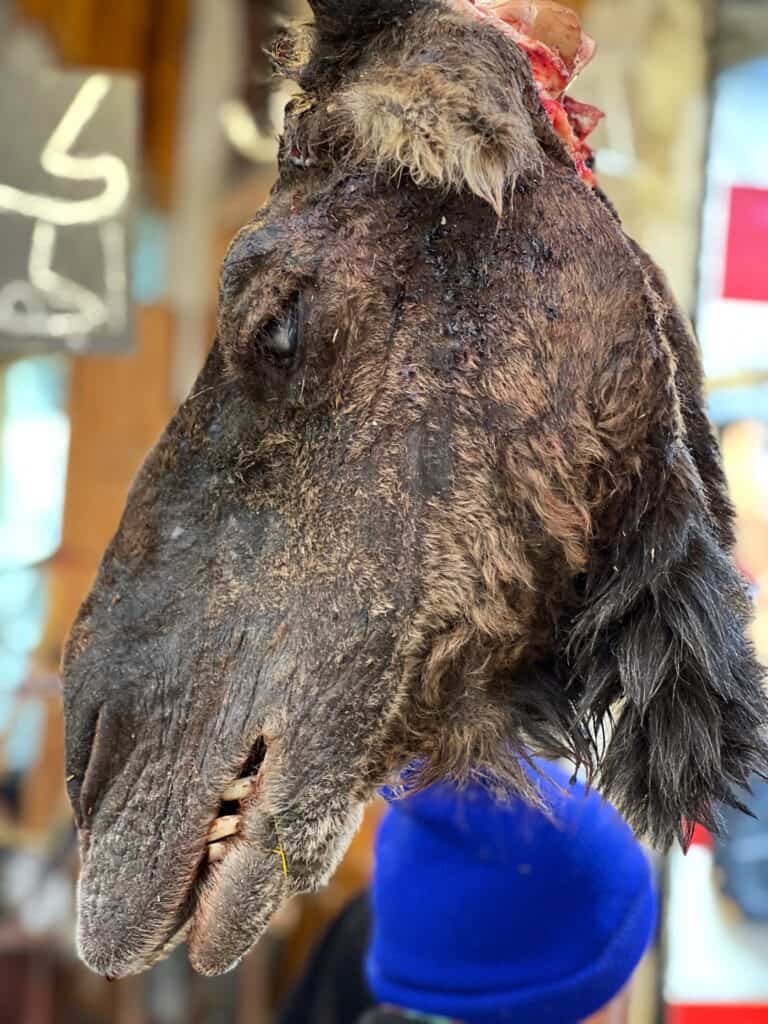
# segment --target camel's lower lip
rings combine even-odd
[[[238,837],[232,841],[225,856],[210,867],[198,888],[193,920],[187,937],[190,961],[198,973],[210,976],[223,974],[234,968],[265,931],[269,921],[285,897],[290,886],[279,857],[262,842],[255,842]],[[271,827],[265,820],[264,828],[271,831]]]

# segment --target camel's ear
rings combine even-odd
[[[459,74],[454,73],[448,52],[436,63],[416,59],[393,66],[377,65],[341,92],[339,103],[352,127],[352,155],[394,175],[405,171],[419,185],[470,191],[490,204],[501,216],[505,195],[520,176],[537,174],[543,162],[532,119],[523,98],[523,89],[508,63],[500,68],[498,78],[488,71],[494,55],[484,54],[484,60],[473,62],[470,51]]]

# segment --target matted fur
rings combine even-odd
[[[314,58],[303,30],[295,33],[293,46],[281,41],[273,50],[274,63],[281,73],[297,78],[319,95],[312,112],[312,131],[304,137],[302,149],[311,160],[318,149],[343,147],[343,164],[348,167],[358,163],[395,178],[406,172],[416,185],[472,192],[491,205],[499,216],[519,177],[534,177],[542,169],[541,136],[550,135],[550,145],[555,138],[546,119],[531,118],[534,90],[527,74],[527,58],[492,27],[467,22],[465,18],[445,12],[438,17],[441,40],[440,61],[397,21],[378,34],[371,60],[357,60],[345,75],[342,87],[331,77],[332,99],[322,102],[334,60],[317,56],[325,44],[322,35],[316,36]],[[420,15],[426,24],[437,19],[434,11]],[[335,40],[341,54],[347,54],[346,41]],[[305,53],[307,58],[302,66],[296,53]],[[389,45],[382,45],[382,35],[389,35]],[[510,77],[520,84],[510,89]],[[466,63],[468,51],[474,58]]]
[[[78,943],[85,961],[104,974],[129,974],[152,964],[190,912],[189,951],[195,969],[213,975],[233,966],[258,938],[281,901],[324,883],[342,856],[366,799],[411,764],[411,784],[483,771],[530,795],[519,761],[532,753],[568,757],[585,765],[638,829],[663,846],[699,822],[717,828],[720,802],[737,805],[749,776],[766,769],[764,676],[748,640],[750,606],[732,560],[733,515],[704,401],[700,360],[692,334],[654,262],[626,237],[606,198],[584,185],[542,111],[526,62],[510,38],[428,2],[318,0],[319,24],[304,46],[277,48],[304,90],[288,110],[278,182],[268,205],[237,235],[223,266],[216,342],[201,377],[145,464],[72,635],[65,660],[68,779],[83,846]],[[227,783],[249,767],[254,743],[264,752],[257,791],[243,809],[241,830],[225,858],[201,876],[207,830]],[[296,325],[296,352],[273,349],[276,326]]]
[[[541,169],[542,159],[531,119],[519,91],[502,88],[503,75],[510,72],[508,54],[500,53],[492,44],[497,40],[492,36],[483,59],[472,63],[460,78],[430,61],[416,48],[398,53],[397,66],[376,65],[338,95],[338,108],[350,117],[352,129],[351,151],[357,158],[391,174],[408,173],[415,184],[470,191],[490,204],[500,217],[505,199],[521,175],[533,176]],[[458,20],[450,34],[445,24],[445,62],[459,59],[466,47],[466,26]]]

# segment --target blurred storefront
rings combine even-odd
[[[234,975],[212,982],[192,976],[182,951],[145,978],[108,984],[77,965],[72,932],[76,851],[63,779],[63,731],[57,673],[62,641],[119,518],[130,479],[202,362],[214,325],[218,264],[231,236],[264,200],[271,185],[284,92],[272,80],[261,48],[279,20],[307,13],[299,0],[134,0],[105,4],[97,0],[0,0],[2,75],[27,74],[35,84],[67,71],[69,83],[39,96],[50,122],[31,117],[30,154],[48,144],[84,88],[95,107],[79,130],[99,133],[102,150],[124,164],[131,187],[110,217],[115,228],[74,247],[66,222],[54,237],[36,214],[4,236],[0,275],[0,1019],[28,1024],[174,1024],[228,1022],[267,1024],[319,931],[368,877],[375,807],[337,878],[325,892],[298,902],[276,922],[268,938]],[[755,643],[768,663],[768,5],[762,0],[574,0],[601,52],[578,86],[578,95],[607,111],[597,144],[601,180],[632,233],[660,262],[700,330],[710,382],[711,413],[719,429],[738,515],[738,557],[758,607]],[[739,859],[719,852],[702,835],[689,860],[674,854],[665,876],[665,932],[637,987],[634,1024],[768,1021],[768,922],[748,921],[722,877]],[[0,142],[0,185],[21,189],[9,119],[19,119],[19,94],[0,105],[5,143]],[[54,317],[97,301],[114,316],[68,333]],[[749,840],[754,873],[768,889],[768,828]],[[124,110],[98,122],[98,89]],[[43,329],[20,331],[18,317],[43,313]],[[62,279],[88,284],[89,296],[62,294]],[[93,244],[96,263],[83,268],[73,253]],[[0,202],[0,231],[8,228]]]
[[[751,588],[757,611],[755,642],[762,660],[768,662],[768,334],[768,118],[754,120],[753,111],[768,111],[768,6],[739,0],[721,5],[716,15],[713,55],[714,74],[696,317],[710,389],[710,413],[720,432],[725,465],[738,515],[737,560]],[[768,1021],[768,794],[765,783],[757,779],[750,805],[758,819],[732,818],[728,838],[716,842],[701,832],[688,859],[675,852],[670,863],[665,984],[671,1024],[742,1023]]]

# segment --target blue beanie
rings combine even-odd
[[[379,830],[372,892],[374,925],[366,966],[369,983],[378,1002],[475,1024],[576,1024],[608,1004],[627,984],[649,945],[655,926],[657,910],[650,865],[628,826],[608,803],[556,767],[538,762],[531,774],[550,812],[545,814],[512,797],[498,803],[496,790],[479,782],[461,790],[445,782],[391,804]]]

